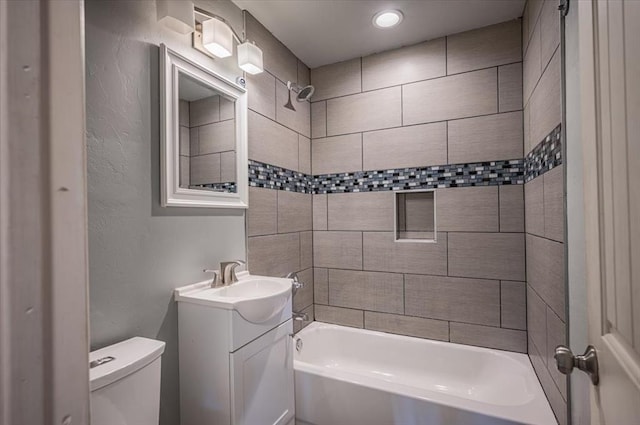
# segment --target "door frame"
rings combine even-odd
[[[84,57],[84,5],[82,0],[34,0],[26,2],[0,1],[0,373],[0,422],[14,425],[89,424],[88,314],[87,197],[85,140]]]

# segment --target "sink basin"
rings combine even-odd
[[[238,282],[223,287],[211,288],[211,280],[175,289],[175,301],[185,301],[230,310],[235,310],[246,320],[253,323],[263,323],[278,315],[284,308],[291,297],[292,280],[290,279],[250,275],[246,272],[240,272],[238,276]]]

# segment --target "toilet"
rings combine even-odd
[[[159,421],[161,356],[165,348],[165,342],[139,337],[135,337],[92,352],[90,357],[91,425],[157,425]]]

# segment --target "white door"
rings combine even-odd
[[[597,350],[600,380],[598,386],[592,386],[591,409],[591,423],[605,425],[640,424],[640,0],[592,0],[579,3],[582,115],[582,129],[584,156],[584,182],[589,341]]]
[[[230,354],[231,365],[232,425],[287,425],[294,417],[295,404],[294,399],[294,381],[293,356],[291,344],[293,328],[291,319],[236,351]]]

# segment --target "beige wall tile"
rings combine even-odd
[[[545,173],[542,178],[544,183],[544,236],[548,238],[561,242],[564,240],[564,185],[563,164]]]
[[[499,112],[506,112],[510,111],[521,110],[523,106],[523,69],[522,62],[511,64],[498,67],[498,78]]]
[[[527,330],[527,321],[526,286],[526,282],[501,281],[500,300],[501,307],[500,309],[501,315],[500,326],[504,328],[516,329],[523,330]]]
[[[308,231],[312,230],[312,195],[309,194],[285,191],[278,191],[278,233],[283,233],[303,231]]]
[[[221,182],[237,182],[236,165],[236,158],[235,151],[230,151],[221,153]]]
[[[194,128],[190,128],[189,130],[190,154],[196,155],[199,151],[199,129],[200,128],[196,127]]]
[[[305,284],[299,289],[293,297],[293,311],[301,312],[308,307],[313,304],[314,291],[313,270],[312,268],[307,268],[297,273],[299,281]]]
[[[330,137],[318,139],[313,139],[311,147],[312,151],[312,171],[314,175],[332,173],[337,173],[362,170],[362,134],[350,134],[350,135]]]
[[[364,325],[366,329],[423,338],[447,341],[449,340],[449,323],[445,321],[405,316],[393,314],[365,311],[364,321]]]
[[[247,214],[248,236],[252,236],[273,234],[277,233],[277,195],[278,191],[270,189],[249,187],[249,207]]]
[[[313,230],[328,230],[328,202],[326,194],[312,194],[313,202]]]
[[[299,233],[291,233],[287,234],[248,237],[248,264],[251,274],[269,276],[282,277],[291,272],[300,270],[299,237]]]
[[[560,373],[555,365],[556,363],[554,357],[556,347],[560,345],[567,345],[568,343],[566,336],[566,324],[549,308],[547,308],[547,329],[546,333],[547,339],[547,346],[546,359],[547,367],[553,380],[554,380],[564,399],[567,399],[567,376]]]
[[[293,131],[263,116],[252,111],[249,111],[248,118],[248,137],[249,159],[263,162],[294,170],[298,170],[298,135]]]
[[[527,320],[528,336],[530,341],[540,353],[547,353],[546,324],[546,313],[547,307],[543,300],[538,295],[530,286],[527,286]],[[540,361],[547,362],[544,358]],[[530,346],[529,351],[533,352]]]
[[[449,75],[488,67],[522,61],[521,26],[520,19],[510,21],[452,35],[447,37],[447,71]]]
[[[389,231],[393,231],[394,204],[394,194],[389,191],[333,194],[328,195],[328,230],[358,230]]]
[[[182,126],[188,127],[190,126],[189,119],[189,102],[188,102],[184,100],[180,100],[179,103],[179,125]]]
[[[404,85],[402,89],[403,125],[416,124],[497,113],[497,68],[493,68]]]
[[[185,156],[180,156],[179,183],[180,187],[188,187],[190,184],[190,158]]]
[[[526,331],[522,331],[509,329],[504,329],[473,324],[457,323],[452,322],[450,325],[450,338],[451,342],[499,349],[524,353],[527,353],[527,342]]]
[[[522,112],[516,111],[507,113],[449,121],[448,126],[448,153],[449,163],[457,164],[463,163],[489,161],[507,159],[523,158],[523,129]]]
[[[298,171],[307,174],[311,174],[311,140],[305,136],[298,134],[299,148],[298,150],[299,154],[299,164]]]
[[[235,150],[235,120],[227,120],[198,127],[199,137],[199,154],[217,153],[227,151]]]
[[[541,75],[541,62],[540,33],[539,26],[536,27],[529,42],[529,45],[524,58],[523,65],[523,99],[525,106],[529,101],[530,97]]]
[[[403,127],[363,133],[363,169],[368,170],[373,170],[447,164],[447,133],[446,122],[436,123]]]
[[[328,268],[351,269],[362,270],[362,233],[360,232],[314,231],[313,239],[314,261],[314,266]]]
[[[297,58],[256,19],[251,14],[246,11],[246,28],[247,38],[255,42],[262,49],[263,53],[264,68],[269,72],[282,81],[297,81]]]
[[[465,279],[437,276],[405,275],[405,310],[408,315],[451,321],[481,324],[493,326],[500,326],[500,282],[493,280]]]
[[[499,185],[500,221],[500,232],[524,232],[525,228],[524,207],[524,185]]]
[[[374,271],[384,271],[402,273],[441,275],[447,275],[447,233],[438,233],[436,243],[394,242],[393,232],[365,232],[363,236],[364,250],[364,269]]]
[[[560,318],[564,321],[565,309],[564,255],[564,245],[560,243],[532,235],[527,235],[526,240],[527,264],[527,281]]]
[[[189,116],[190,121],[189,126],[192,127],[200,126],[213,123],[220,121],[220,96],[214,95],[200,100],[189,102]]]
[[[283,83],[276,81],[276,120],[280,123],[307,137],[311,137],[311,132],[310,128],[311,124],[310,119],[310,102],[298,102],[295,98],[297,93],[293,92],[291,93],[292,103],[296,111],[292,111],[289,109],[284,107],[288,100],[288,95],[289,91]]]
[[[302,61],[298,60],[297,75],[298,76],[297,80],[297,84],[301,86],[305,86],[310,84],[310,70]]]
[[[311,133],[313,138],[317,138],[326,137],[326,101],[319,102],[315,102],[311,104]]]
[[[541,65],[543,70],[560,44],[560,22],[561,18],[558,10],[559,0],[546,0],[543,4],[539,20],[541,43]]]
[[[212,183],[217,183],[221,181],[221,165],[220,154],[209,154],[193,157],[190,158],[190,184],[194,185]]]
[[[530,124],[530,112],[529,114],[530,109],[528,105],[523,109],[523,118],[524,140],[524,151],[525,155],[530,152],[531,148],[529,122]]]
[[[190,156],[190,130],[188,127],[180,126],[179,129],[179,155],[184,156]]]
[[[324,268],[320,268],[314,267],[314,302],[317,304],[328,304],[329,302],[328,297],[329,293],[328,278],[328,269]]]
[[[329,269],[328,273],[329,279],[329,304],[334,306],[392,313],[404,313],[403,286],[403,274],[339,270]]]
[[[233,101],[221,96],[220,99],[220,120],[230,120],[235,118],[235,101]]]
[[[513,233],[449,233],[448,257],[449,261],[448,270],[450,276],[454,276],[480,278],[521,281],[525,281],[525,243],[523,234]]]
[[[537,146],[561,121],[561,104],[562,100],[561,89],[560,54],[558,49],[547,67],[530,99],[530,120],[529,127],[531,148]]]
[[[396,127],[402,125],[401,86],[384,89],[327,100],[327,135],[330,136],[365,131]]]
[[[532,36],[545,0],[528,0],[523,14],[523,29],[524,39],[529,40],[529,44]],[[526,42],[522,44],[527,48],[527,43]]]
[[[436,189],[436,226],[438,231],[470,231],[493,232],[499,231],[499,213],[498,186],[487,186],[485,187],[469,187],[440,189]]]
[[[261,114],[275,121],[276,93],[275,89],[276,79],[269,72],[263,72],[255,75],[248,74],[246,79],[247,83],[248,99],[248,108]]]
[[[361,58],[356,58],[348,61],[323,66],[311,70],[311,83],[315,88],[315,92],[313,98],[314,102],[322,100],[361,92]]]
[[[435,202],[434,192],[416,192],[412,193],[408,193],[398,194],[396,198],[397,206],[397,232],[407,232],[406,238],[411,238],[410,233],[415,232],[424,232],[431,233],[431,237],[427,236],[425,238],[433,239],[433,232],[435,229],[435,210],[434,206]]]
[[[548,369],[542,360],[545,357],[535,351],[535,345],[532,352],[530,348],[529,356],[535,371],[544,390],[546,396],[555,415],[559,425],[567,425],[567,405],[565,400],[552,379]]]
[[[304,269],[313,267],[313,236],[311,231],[300,232],[300,256],[301,268]],[[311,196],[310,194],[306,196]]]
[[[364,324],[364,315],[362,310],[356,310],[345,308],[321,305],[315,305],[315,317],[317,321],[359,328],[363,328]]]
[[[446,75],[446,47],[444,38],[441,38],[368,56],[362,58],[362,90],[366,91],[438,77]]]
[[[544,237],[544,211],[543,188],[543,177],[539,177],[527,182],[524,186],[525,210],[525,224],[526,232]]]

